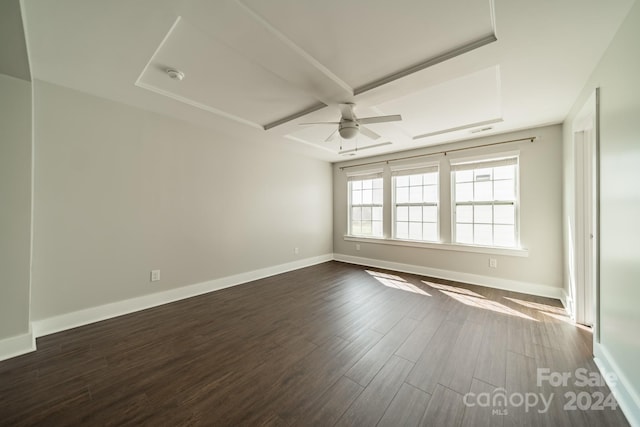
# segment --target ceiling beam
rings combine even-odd
[[[387,84],[394,81],[438,64],[469,52],[494,42],[497,41],[497,37],[493,33],[484,37],[462,46],[439,55],[428,59],[424,61],[381,78],[361,86],[354,89],[354,95],[358,95]]]

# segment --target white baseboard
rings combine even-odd
[[[609,373],[613,373],[616,379],[615,383],[606,382],[611,390],[620,408],[626,417],[629,423],[633,427],[640,427],[640,390],[634,388],[632,382],[626,377],[608,351],[605,347],[598,343],[594,343],[594,360],[596,364],[606,380]]]
[[[561,290],[560,300],[566,312],[569,317],[574,318],[573,313],[573,302],[571,298],[567,293],[565,289]]]
[[[39,337],[61,331],[115,317],[150,308],[183,299],[234,286],[271,276],[333,260],[333,254],[327,254],[319,256],[312,257],[221,278],[143,296],[68,313],[32,322],[33,335]]]
[[[8,359],[37,350],[36,349],[34,336],[30,329],[27,333],[7,338],[0,340],[0,361]]]
[[[533,295],[560,299],[562,289],[558,287],[500,278],[433,268],[415,265],[387,261],[353,256],[341,254],[334,254],[334,260],[354,264],[380,268],[396,271],[427,276],[466,283],[523,293]]]

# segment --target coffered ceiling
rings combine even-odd
[[[328,161],[343,160],[345,155],[365,156],[447,142],[562,121],[634,0],[540,0],[458,0],[440,1],[394,0],[268,0],[171,0],[23,0],[24,18],[33,77],[106,98],[208,126],[240,139],[283,146]],[[382,137],[374,140],[361,133],[355,139],[324,142],[336,127],[327,125],[300,126],[302,122],[336,121],[340,118],[339,103],[354,102],[358,117],[401,114],[402,122],[367,125]],[[183,80],[168,77],[169,68],[184,73]]]

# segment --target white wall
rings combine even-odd
[[[426,273],[430,269],[443,270],[450,278],[474,279],[488,286],[508,287],[525,292],[559,296],[562,285],[562,242],[561,238],[562,180],[562,141],[561,126],[557,125],[478,139],[449,145],[410,151],[358,161],[346,162],[334,165],[334,253],[421,267]],[[463,151],[444,157],[440,156],[442,168],[450,158],[520,150],[521,232],[521,245],[529,251],[529,257],[519,257],[389,245],[359,242],[361,249],[357,251],[355,242],[345,241],[344,236],[347,232],[347,187],[346,174],[338,168],[346,165],[379,160],[384,160],[450,149],[538,135],[535,143],[525,142]],[[447,198],[441,201],[440,216],[446,232],[450,226],[451,207]],[[489,257],[498,259],[498,269],[489,268]],[[391,214],[388,208],[384,214]],[[433,161],[432,157],[424,161]]]
[[[331,166],[324,162],[301,157],[258,142],[240,141],[191,124],[40,81],[35,81],[35,158],[34,246],[32,301],[32,320],[39,320],[101,305],[332,252]],[[151,269],[161,269],[161,282],[150,283],[149,276]]]
[[[637,361],[640,354],[640,305],[640,118],[640,58],[638,54],[640,42],[640,4],[636,3],[616,35],[574,106],[564,125],[564,194],[565,224],[575,221],[575,210],[574,149],[571,131],[575,117],[584,103],[596,87],[600,87],[600,252],[600,319],[601,343],[595,345],[595,351],[609,367],[615,370],[624,386],[622,400],[627,399],[627,416],[640,425],[640,366]],[[565,227],[564,238],[566,255],[573,244]],[[568,266],[565,272],[566,292],[570,292]]]
[[[29,333],[29,282],[31,227],[31,157],[32,153],[31,128],[31,83],[26,81],[0,74],[0,340]],[[3,352],[0,347],[0,359]]]

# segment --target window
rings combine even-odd
[[[383,181],[382,172],[363,176],[351,176],[348,178],[349,182],[349,234],[357,236],[383,237]]]
[[[518,194],[517,188],[518,166],[518,157],[512,157],[478,162],[452,164],[452,168],[454,223],[454,242],[458,243],[488,246],[515,247],[518,243],[517,224]]]
[[[393,237],[399,239],[422,241],[439,241],[438,224],[438,201],[439,197],[438,186],[438,166],[432,167],[408,170],[401,170],[392,172],[393,182]]]

